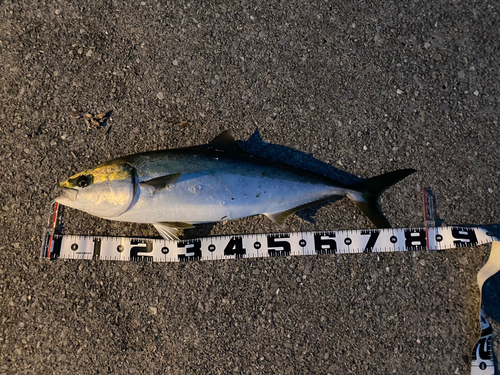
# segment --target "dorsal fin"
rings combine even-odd
[[[218,150],[237,152],[244,153],[249,153],[246,151],[237,144],[237,142],[232,135],[229,130],[225,130],[211,141],[207,146]]]

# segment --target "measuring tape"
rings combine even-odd
[[[308,232],[220,236],[176,241],[148,238],[60,235],[47,233],[44,238],[42,258],[87,259],[165,262],[177,262],[287,256],[330,254],[341,254],[435,250],[442,250],[451,248],[476,246],[497,240],[481,227],[441,227],[437,228],[407,228]]]
[[[56,202],[52,207],[51,222],[43,237],[41,257],[47,259],[60,259],[167,262],[179,262],[307,255],[371,253],[387,252],[436,251],[460,247],[471,247],[499,241],[484,228],[467,226],[428,227],[424,228],[397,228],[337,231],[295,232],[285,233],[218,236],[177,241],[149,238],[113,237],[65,235],[55,233],[58,220],[59,208]],[[494,375],[494,366],[492,348],[492,329],[481,307],[480,319],[482,331],[481,338],[473,349],[472,358],[471,374]],[[483,281],[497,272],[500,268],[500,245],[497,258],[483,278],[479,283],[481,288]],[[426,212],[426,221],[430,212]]]

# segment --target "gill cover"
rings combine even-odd
[[[135,168],[121,160],[117,159],[101,164],[94,168],[86,170],[71,177],[59,185],[64,192],[55,200],[62,204],[73,208],[78,209],[93,215],[105,218],[114,218],[120,216],[131,208],[137,202],[137,181]]]

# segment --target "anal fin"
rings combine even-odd
[[[280,226],[284,226],[284,222],[285,222],[287,218],[297,211],[296,207],[288,210],[279,212],[271,213],[266,213],[265,215],[274,223]]]
[[[321,202],[331,199],[331,197],[326,197],[321,199],[308,202],[303,204],[283,211],[271,213],[264,213],[268,218],[276,224],[283,227],[286,219],[297,211],[313,206]]]

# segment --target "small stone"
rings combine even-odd
[[[162,92],[158,92],[157,95],[156,95],[158,99],[163,100],[164,98],[164,94]]]
[[[466,257],[464,257],[466,256],[462,257],[459,259],[459,263],[462,265],[467,265],[468,263],[468,261]]]
[[[364,152],[365,151],[369,150],[368,149],[368,148],[365,144],[363,147]]]
[[[172,65],[177,66],[178,64],[178,60],[173,60],[172,63]]]
[[[91,49],[89,49],[86,54],[87,57],[91,57],[93,53],[93,50]]]
[[[399,95],[403,94],[403,91],[399,89],[398,90],[397,88],[396,93]]]
[[[62,14],[60,13],[62,12],[61,9],[56,9],[55,12],[56,15]]]
[[[431,44],[429,42],[425,42],[424,44],[424,48],[427,49],[431,47]]]
[[[475,92],[474,90],[474,95],[477,96],[479,95],[479,91],[477,89]]]
[[[460,80],[461,79],[465,78],[465,73],[463,71],[459,71],[457,74],[457,76]]]
[[[492,188],[488,188],[488,191],[489,193],[493,193],[493,189]]]
[[[157,307],[151,306],[149,308],[151,314],[153,315],[157,315]]]

